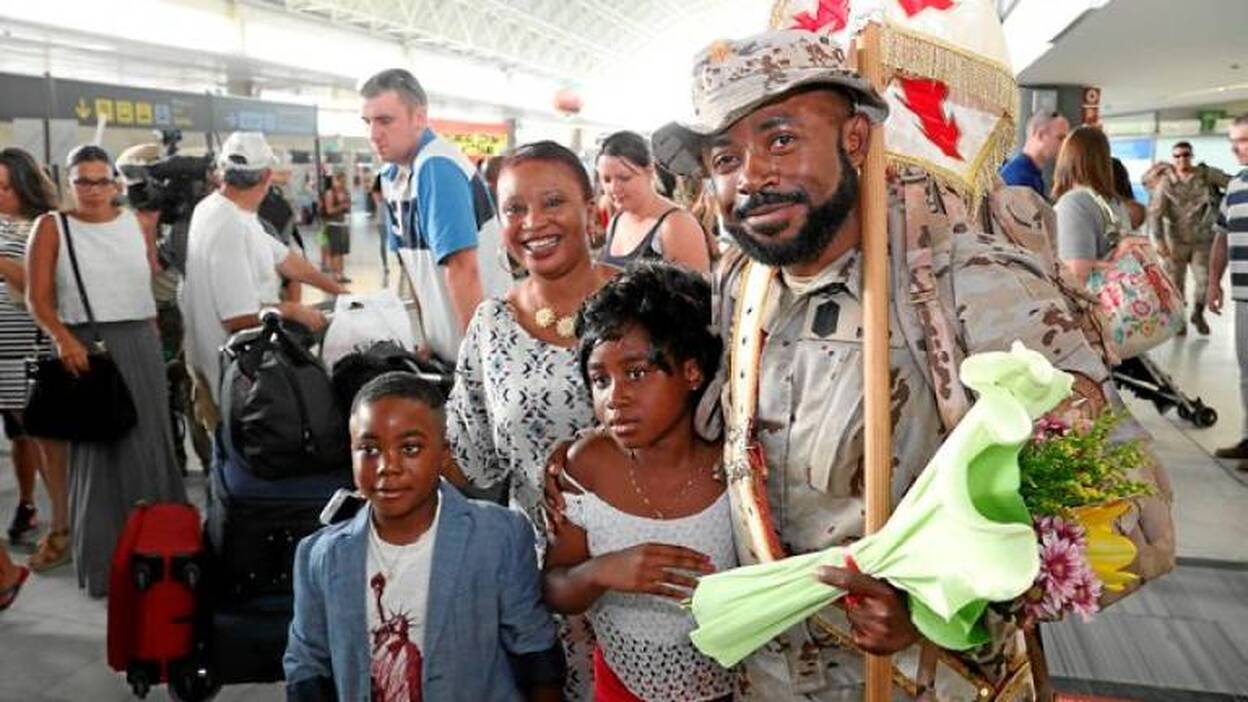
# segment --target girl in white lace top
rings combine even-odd
[[[576,442],[569,452],[565,476],[578,491],[565,497],[567,522],[557,528],[546,554],[545,594],[549,607],[561,613],[588,612],[599,642],[594,655],[594,697],[596,701],[692,702],[730,698],[733,675],[695,649],[688,637],[695,624],[678,602],[688,596],[699,575],[735,566],[727,497],[719,471],[721,446],[701,440],[694,431],[693,408],[719,363],[720,341],[709,331],[710,289],[700,276],[668,264],[643,263],[609,283],[586,302],[577,319],[578,361],[591,391],[595,413],[603,429]]]

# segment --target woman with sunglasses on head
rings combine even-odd
[[[706,275],[710,268],[710,243],[702,227],[693,216],[656,190],[656,167],[646,140],[635,132],[621,131],[609,136],[603,143],[595,164],[599,181],[615,212],[607,227],[607,234],[600,256],[600,262],[621,269],[627,268],[636,261],[648,259],[663,259],[684,265]]]
[[[95,599],[107,595],[110,559],[129,511],[139,502],[186,501],[186,495],[174,452],[172,428],[168,418],[168,391],[160,344],[155,325],[156,313],[150,279],[156,268],[155,254],[134,213],[114,204],[119,191],[114,165],[105,150],[89,144],[72,151],[67,162],[75,206],[64,213],[47,213],[37,220],[27,260],[28,302],[32,315],[53,341],[58,358],[72,374],[89,370],[88,347],[94,344],[95,327],[124,380],[137,410],[138,423],[123,436],[113,442],[74,442],[70,444],[70,508],[73,557],[80,587]],[[75,277],[66,238],[70,236],[87,300],[97,324],[91,325]]]
[[[52,509],[49,529],[40,540],[28,564],[37,573],[68,563],[70,557],[67,479],[64,444],[31,436],[25,431],[22,413],[27,395],[26,361],[32,354],[46,352],[48,344],[24,306],[26,282],[25,268],[26,248],[32,221],[40,215],[56,208],[55,188],[31,155],[19,148],[0,149],[0,405],[5,433],[12,443],[14,468],[18,478],[19,500],[8,534],[10,543],[22,543],[37,530],[34,490],[36,472],[42,475]]]

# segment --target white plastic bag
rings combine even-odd
[[[405,349],[414,352],[416,347],[411,319],[403,303],[392,289],[384,289],[372,293],[342,295],[337,298],[334,311],[323,342],[321,355],[327,369],[331,369],[338,360],[351,353],[364,350],[375,342],[388,340],[397,343]]]

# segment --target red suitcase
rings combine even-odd
[[[199,667],[196,661],[196,632],[204,557],[200,515],[194,506],[179,502],[137,506],[129,516],[112,558],[108,604],[107,653],[110,668],[127,674],[127,680],[137,697],[144,698],[152,686],[172,681],[171,687],[183,692],[195,687],[194,680]]]

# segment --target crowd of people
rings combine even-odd
[[[422,352],[456,369],[449,400],[413,374],[383,374],[356,395],[349,422],[355,481],[368,507],[300,543],[295,560],[295,612],[284,662],[290,699],[477,699],[718,700],[857,699],[862,688],[861,651],[894,655],[920,640],[898,590],[863,573],[829,567],[819,577],[857,600],[839,620],[802,624],[727,671],[690,644],[691,619],[679,604],[700,575],[756,562],[772,543],[799,554],[851,542],[864,534],[861,171],[889,105],[872,86],[804,31],[772,31],[704,50],[694,65],[696,120],[663,126],[650,139],[625,131],[605,138],[589,169],[576,153],[551,141],[520,145],[480,169],[428,125],[428,98],[416,77],[404,69],[385,70],[361,84],[362,115],[382,167],[374,187],[383,251],[396,250],[400,284],[419,302]],[[107,595],[109,559],[127,512],[136,502],[184,501],[152,291],[158,223],[152,213],[119,206],[118,170],[103,148],[84,145],[67,162],[73,204],[58,209],[52,185],[28,154],[0,151],[0,399],[21,488],[10,541],[35,531],[34,474],[43,476],[54,514],[28,565],[35,572],[73,561],[79,585],[91,598]],[[1196,289],[1190,322],[1208,335],[1205,313],[1223,310],[1222,274],[1231,266],[1232,298],[1248,300],[1243,233],[1248,230],[1248,179],[1194,166],[1191,144],[1175,144],[1173,166],[1149,174],[1149,208],[1136,204],[1102,130],[1046,112],[1032,117],[1021,152],[1001,169],[1002,179],[1052,203],[1056,256],[1080,285],[1127,247],[1157,247],[1181,290],[1190,265]],[[232,333],[257,325],[265,308],[314,330],[326,325],[323,313],[289,296],[287,281],[344,294],[351,196],[337,177],[318,202],[325,225],[320,267],[264,230],[260,216],[278,161],[261,133],[231,134],[217,156],[221,184],[193,212],[178,296],[198,423],[220,443],[220,349]],[[961,353],[1002,350],[1018,339],[1076,377],[1075,396],[1060,411],[1085,418],[1118,401],[1105,357],[1075,324],[1060,280],[965,235],[941,278],[959,297],[948,309]],[[22,432],[26,356],[52,351],[72,373],[86,372],[97,340],[115,357],[138,409],[139,423],[118,442],[57,444]],[[911,345],[891,344],[894,499],[901,497],[947,435],[945,407],[952,393]],[[1162,573],[1174,561],[1164,475],[1134,531],[1142,568]],[[742,504],[728,487],[751,467],[725,463],[725,443],[745,441],[763,463],[766,505]],[[922,191],[926,226],[960,233],[955,196],[921,174],[907,173],[906,188]],[[899,279],[892,300],[893,325],[933,345],[932,325]],[[30,572],[0,549],[0,610],[11,604]],[[1248,304],[1236,306],[1236,331],[1247,409]],[[1015,639],[999,628],[977,664],[992,671]],[[511,510],[461,497],[468,486],[501,487]],[[1248,117],[1230,128],[1236,156],[1248,166]],[[784,59],[779,73],[750,59],[761,46]],[[729,368],[732,348],[758,347],[754,363]],[[908,237],[909,216],[890,219],[890,238]],[[760,510],[773,518],[767,534],[745,526]],[[1247,438],[1218,455],[1248,460]],[[694,190],[661,188],[661,174]],[[81,281],[66,250],[72,239]]]

